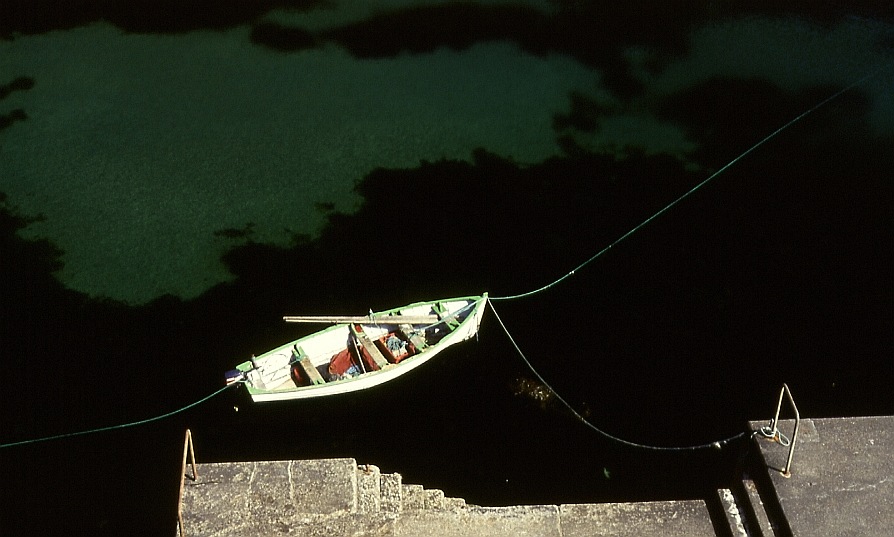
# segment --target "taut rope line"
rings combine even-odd
[[[245,382],[240,380],[225,386],[205,397],[188,405],[173,411],[157,416],[133,422],[69,433],[60,434],[51,436],[1,444],[0,449],[17,446],[37,443],[96,433],[112,430],[122,429],[137,426],[164,419],[185,411],[201,404],[234,386]]]
[[[523,293],[499,297],[493,296],[488,300],[510,300],[528,297],[549,289],[565,280],[604,254],[609,250],[700,189],[749,154],[788,128],[813,112],[876,75],[888,64],[886,64],[835,93],[825,99],[786,123],[736,157],[718,170],[664,207],[625,233],[601,250],[560,278],[539,288]]]
[[[616,245],[629,237],[703,187],[745,157],[785,130],[815,111],[879,73],[886,65],[866,75],[828,97],[789,121],[750,147],[709,176],[619,237],[569,272],[554,281],[536,289],[523,293],[499,297],[493,296],[489,298],[488,302],[495,316],[514,348],[530,370],[558,401],[562,403],[575,417],[588,427],[609,440],[635,448],[656,451],[691,451],[705,449],[720,449],[725,445],[746,436],[744,432],[722,440],[704,444],[682,447],[669,447],[651,446],[628,441],[608,433],[592,424],[569,403],[541,376],[528,359],[513,338],[494,307],[493,300],[510,300],[528,297],[550,289],[567,279],[603,255]]]

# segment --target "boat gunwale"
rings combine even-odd
[[[437,343],[433,345],[431,351],[420,352],[403,360],[398,364],[391,364],[380,370],[370,371],[354,377],[327,382],[321,385],[295,386],[282,389],[261,389],[246,383],[248,392],[256,402],[263,401],[296,399],[313,397],[309,395],[289,397],[294,394],[313,392],[321,396],[328,392],[332,395],[357,391],[382,384],[389,379],[379,380],[367,386],[353,390],[348,386],[361,381],[369,382],[379,376],[388,375],[396,377],[417,367],[449,346],[469,338],[474,332],[462,340],[452,341],[472,319],[479,318],[478,311],[487,299],[487,293],[480,295],[474,295],[428,301],[421,301],[379,312],[373,312],[371,322],[354,324],[376,326],[404,324],[399,322],[376,322],[374,318],[417,307],[449,302],[470,301],[467,305],[461,307],[457,311],[473,306],[471,311],[462,322]],[[271,357],[305,341],[335,330],[343,330],[352,323],[336,323],[331,326],[296,339],[268,351],[255,359]],[[236,369],[244,373],[251,371],[253,363],[249,360],[237,365]],[[445,322],[440,320],[437,324]]]

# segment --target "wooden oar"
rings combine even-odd
[[[434,324],[440,322],[442,319],[435,315],[415,315],[411,316],[397,315],[367,316],[283,316],[284,322],[305,323],[326,323],[345,324],[349,323],[370,324]]]

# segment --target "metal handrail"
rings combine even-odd
[[[190,478],[193,481],[197,481],[198,477],[195,455],[191,431],[187,429],[185,435],[182,463],[181,468],[180,483],[178,499],[178,527],[180,537],[185,537],[182,512],[182,502],[186,477],[187,457],[188,453],[191,459],[191,463],[193,474]]]
[[[761,434],[778,442],[783,445],[788,445],[789,449],[786,464],[780,473],[785,477],[791,477],[791,469],[794,450],[797,439],[800,423],[800,415],[787,384],[783,383],[780,393],[775,416],[770,422],[769,425],[761,429]],[[787,397],[795,413],[795,425],[790,442],[778,431],[778,423],[784,395]]]

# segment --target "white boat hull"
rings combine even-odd
[[[364,332],[373,340],[391,332],[399,322],[389,320],[382,315],[419,316],[431,313],[433,304],[438,304],[446,310],[446,318],[456,314],[460,323],[450,331],[445,323],[436,323],[430,330],[443,330],[447,333],[440,340],[421,351],[397,363],[391,363],[376,371],[369,371],[353,377],[340,380],[330,380],[323,384],[299,386],[292,380],[291,371],[294,348],[301,348],[316,368],[325,371],[332,356],[345,349],[350,337],[350,324],[339,324],[280,346],[238,366],[237,370],[245,384],[253,401],[257,402],[280,401],[323,397],[368,389],[390,381],[415,369],[424,364],[452,345],[467,340],[477,333],[484,311],[487,298],[486,294],[480,297],[469,297],[414,304],[373,315],[374,321],[361,323]],[[424,328],[415,323],[414,328]]]

